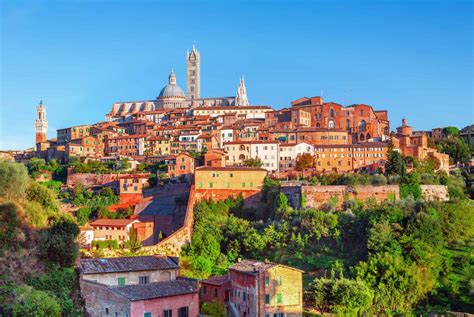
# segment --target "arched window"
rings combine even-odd
[[[239,154],[239,160],[245,160],[245,155],[241,154],[240,156]]]
[[[348,119],[346,119],[346,130],[350,130],[350,120]]]
[[[329,120],[328,127],[330,128],[334,128],[335,126],[335,124],[333,120]]]
[[[334,109],[330,109],[330,117],[333,118],[334,118]]]
[[[360,136],[360,141],[364,141],[365,139],[365,137],[363,133],[361,133]]]
[[[372,136],[368,133],[366,136],[366,138],[368,141],[371,137]]]
[[[320,128],[320,123],[316,123],[316,127],[319,128]]]
[[[245,150],[245,146],[244,145],[240,145],[240,150]]]
[[[366,121],[364,120],[363,119],[360,123],[359,128],[360,126],[360,131],[366,131]]]

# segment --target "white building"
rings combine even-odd
[[[279,147],[277,141],[239,141],[237,142],[230,142],[224,143],[224,148],[227,153],[226,158],[226,165],[230,166],[235,165],[242,165],[244,161],[250,158],[258,158],[263,162],[262,168],[263,168],[270,172],[277,172],[279,169]]]
[[[224,143],[231,142],[235,141],[234,140],[234,131],[232,127],[221,128],[219,136],[220,136],[219,144],[220,143],[220,148],[224,148]]]
[[[296,166],[296,160],[298,156],[308,152],[312,157],[314,154],[314,146],[307,143],[303,142],[296,144],[279,144],[280,152],[280,156],[279,163],[280,171],[294,170]]]

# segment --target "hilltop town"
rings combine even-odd
[[[56,138],[48,139],[47,105],[41,101],[36,107],[35,148],[31,150],[2,152],[3,175],[2,204],[2,238],[3,274],[15,271],[10,263],[21,263],[18,249],[31,256],[31,272],[18,274],[4,282],[18,294],[34,293],[51,305],[36,306],[33,310],[44,309],[56,315],[119,316],[269,316],[278,317],[330,312],[337,315],[407,313],[422,305],[456,311],[472,309],[472,251],[474,219],[472,200],[474,193],[471,155],[474,142],[473,126],[463,128],[445,127],[424,131],[411,127],[407,119],[391,125],[388,109],[378,109],[366,104],[343,105],[324,100],[322,96],[301,97],[282,109],[250,103],[244,77],[239,80],[236,96],[201,97],[201,53],[194,46],[186,55],[186,94],[172,70],[156,99],[114,102],[102,121],[57,129]],[[27,315],[25,305],[6,292],[4,314]],[[55,271],[64,274],[61,286],[54,290],[49,287],[57,277]],[[394,269],[394,279],[383,273]],[[431,307],[419,312],[432,312]]]

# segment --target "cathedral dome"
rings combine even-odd
[[[182,89],[176,82],[176,77],[173,71],[172,71],[169,76],[169,82],[161,91],[159,95],[159,97],[185,97],[185,95]]]

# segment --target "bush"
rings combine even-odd
[[[71,267],[73,266],[78,255],[79,248],[76,239],[80,231],[76,223],[71,220],[61,219],[51,227],[41,232],[38,240],[39,248],[39,257],[44,260],[53,264],[57,264],[62,267]]]
[[[400,198],[406,198],[410,196],[412,197],[416,200],[418,200],[422,198],[422,194],[420,185],[418,184],[401,184],[400,187]]]
[[[371,184],[375,186],[379,186],[386,185],[387,183],[387,179],[384,175],[378,174],[374,174],[371,181]]]
[[[18,286],[15,286],[11,291],[10,297],[14,298],[13,303],[1,303],[5,305],[6,315],[19,316],[30,316],[34,317],[39,316],[61,316],[61,309],[59,304],[55,298],[51,296],[46,292],[40,290],[36,290],[29,286],[25,285]]]
[[[91,244],[93,248],[100,249],[107,249],[112,250],[119,249],[119,245],[117,240],[93,240]]]
[[[56,196],[54,192],[46,187],[42,185],[32,181],[26,191],[27,199],[30,201],[35,201],[39,203],[43,208],[57,212],[59,208],[56,201]]]
[[[26,189],[29,185],[29,179],[26,167],[22,164],[0,160],[0,197],[3,197],[9,200],[16,198],[21,198],[24,194]]]

